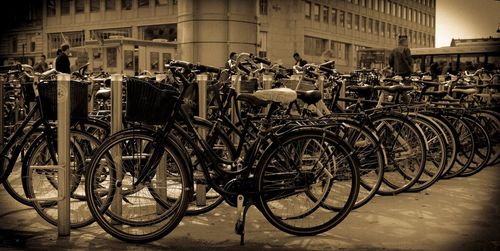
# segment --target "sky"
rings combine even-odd
[[[500,0],[436,0],[436,47],[449,46],[452,38],[470,38],[487,37],[491,36],[496,37],[500,37],[500,33],[495,32],[500,25]]]

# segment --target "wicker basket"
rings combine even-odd
[[[71,120],[86,120],[88,117],[88,83],[77,81],[72,80],[70,83],[70,116]],[[50,80],[52,81],[44,82],[40,83],[38,88],[40,97],[42,110],[43,114],[43,118],[47,120],[57,120],[57,80]]]
[[[160,125],[165,123],[173,114],[173,110],[176,103],[179,99],[180,94],[177,88],[169,85],[165,85],[157,86],[145,81],[133,78],[132,78],[127,81],[127,90],[126,95],[127,99],[125,119],[129,121],[138,122],[153,125]]]

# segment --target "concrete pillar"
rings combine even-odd
[[[257,33],[256,4],[255,0],[248,1],[230,0],[187,0],[183,1],[178,1],[178,49],[182,60],[216,66],[223,66],[227,60],[230,52],[243,52],[256,53],[257,41]]]

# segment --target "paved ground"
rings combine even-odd
[[[234,233],[235,209],[224,204],[212,212],[199,217],[186,217],[178,228],[168,236],[159,241],[144,245],[135,245],[122,242],[110,237],[95,224],[80,230],[72,230],[70,238],[58,238],[56,228],[45,223],[34,211],[15,202],[4,190],[0,189],[0,250],[27,249],[52,250],[60,249],[125,250],[295,250],[478,250],[483,251],[500,250],[500,166],[487,168],[473,177],[443,180],[424,192],[412,194],[403,194],[393,197],[377,197],[367,205],[351,213],[345,221],[327,233],[312,237],[297,237],[283,233],[271,226],[255,208],[251,209],[248,216],[246,243],[244,247],[239,247],[239,236]]]

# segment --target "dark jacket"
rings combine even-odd
[[[305,61],[307,60],[301,59],[297,62],[296,61],[296,65],[301,66],[301,67],[307,64],[309,62]]]
[[[65,53],[61,53],[56,59],[56,67],[55,69],[60,72],[69,74],[71,73],[70,66],[70,62],[68,57]]]
[[[389,60],[389,65],[393,68],[394,72],[396,75],[407,76],[411,74],[412,72],[413,61],[409,47],[399,46],[392,50]]]

